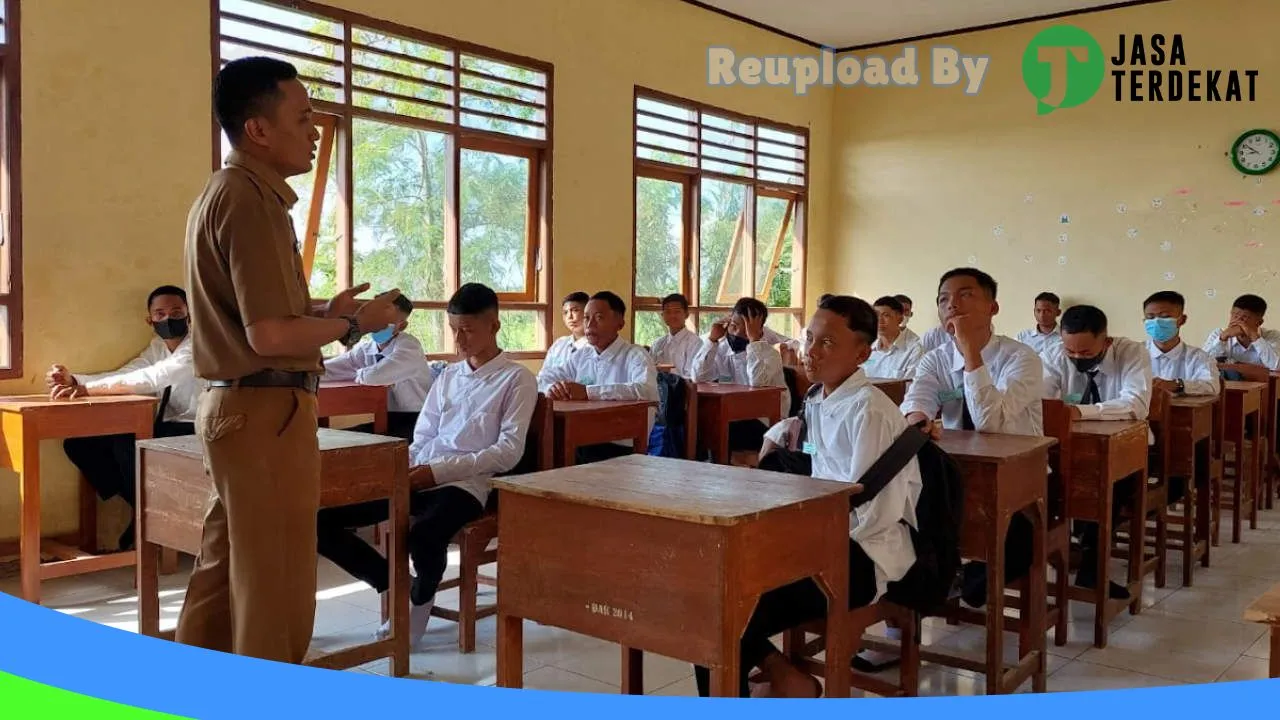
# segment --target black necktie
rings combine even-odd
[[[382,362],[385,358],[385,357],[382,353],[378,353],[376,354],[375,355],[375,363]]]
[[[168,404],[171,397],[172,386],[165,388],[157,408],[157,412],[154,419],[154,424],[158,425],[165,420],[164,419]]]
[[[962,416],[962,429],[966,431],[973,431],[977,429],[972,418],[967,402],[967,398],[961,397],[963,415]]]
[[[1100,392],[1096,380],[1098,370],[1094,369],[1086,372],[1088,378],[1085,392],[1082,399],[1082,403],[1088,405],[1101,403]]]

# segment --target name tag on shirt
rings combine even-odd
[[[938,393],[938,401],[941,403],[946,403],[952,401],[964,399],[964,393],[962,389],[954,389],[950,390],[940,390]]]
[[[802,444],[802,452],[807,455],[812,456],[816,455],[816,445],[812,442],[807,441]]]

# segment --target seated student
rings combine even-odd
[[[147,300],[147,322],[157,336],[137,358],[113,372],[91,375],[69,373],[64,365],[54,364],[46,376],[46,382],[54,399],[99,395],[150,395],[162,397],[153,431],[155,437],[194,435],[194,423],[200,386],[194,374],[191,343],[188,334],[188,306],[185,290],[174,286],[161,286],[152,291]],[[119,495],[133,508],[135,502],[135,437],[130,434],[75,438],[64,440],[64,451],[104,501]],[[118,542],[121,551],[133,548],[135,527],[132,519]]]
[[[416,644],[424,635],[437,588],[447,567],[449,542],[460,529],[482,516],[490,498],[490,478],[513,469],[521,459],[538,393],[533,373],[505,354],[496,342],[501,325],[497,294],[486,286],[468,282],[453,295],[447,307],[448,319],[461,360],[448,366],[431,387],[420,414],[409,451],[409,481],[415,490],[410,497],[410,523],[407,544],[415,572],[410,591],[410,644]],[[318,552],[380,593],[389,590],[388,565],[383,555],[355,535],[355,529],[388,520],[388,501],[381,500],[354,505],[322,509],[317,518]],[[377,635],[384,638],[390,629],[385,623]]]
[[[662,299],[662,319],[669,332],[652,343],[651,355],[656,365],[669,364],[673,366],[672,373],[685,377],[692,377],[691,362],[701,345],[699,336],[688,328],[689,308],[689,301],[682,294],[671,294]]]
[[[872,343],[877,334],[875,313],[864,300],[838,295],[821,303],[806,329],[805,354],[806,371],[820,390],[812,394],[806,404],[807,445],[812,477],[856,483],[907,428],[907,422],[888,397],[871,385],[860,366],[869,357]],[[856,508],[850,535],[848,607],[864,607],[882,596],[888,584],[903,578],[916,560],[909,529],[917,524],[915,509],[923,486],[917,460],[913,459],[873,500]],[[819,682],[789,663],[768,640],[785,629],[826,616],[826,597],[812,580],[807,579],[770,591],[760,598],[742,636],[740,693],[746,697],[748,671],[757,666],[766,676],[775,697],[818,697]],[[709,671],[699,667],[694,671],[700,695],[709,695]],[[762,467],[778,470],[772,455],[765,458]]]
[[[1107,316],[1097,306],[1077,305],[1065,311],[1061,319],[1062,344],[1049,348],[1042,357],[1045,374],[1044,397],[1060,399],[1067,403],[1073,419],[1096,420],[1145,420],[1148,415],[1151,393],[1152,373],[1150,355],[1142,345],[1129,339],[1109,336]],[[1081,537],[1082,560],[1075,585],[1086,588],[1097,587],[1097,526],[1093,523],[1081,523],[1087,526]],[[1123,500],[1132,494],[1131,480],[1115,484],[1114,492],[1117,511]],[[1128,589],[1111,582],[1108,591],[1112,598],[1129,599]]]
[[[584,330],[583,313],[590,298],[585,292],[574,292],[567,296],[562,303],[562,314],[565,325],[570,331],[570,335],[561,337],[553,342],[545,357],[543,367],[554,367],[565,364],[576,351],[586,346],[587,342]]]
[[[903,293],[892,296],[903,308],[903,316],[900,324],[902,334],[906,336],[909,343],[914,343],[919,344],[921,340],[920,336],[910,329],[908,325],[913,315],[913,302],[911,298]]]
[[[1042,292],[1035,297],[1033,312],[1036,323],[1034,327],[1018,332],[1017,341],[1027,345],[1038,353],[1042,353],[1051,346],[1061,343],[1061,337],[1058,331],[1058,318],[1061,314],[1060,299],[1057,295],[1051,292]]]
[[[714,323],[692,363],[694,379],[699,382],[713,382],[722,379],[735,384],[757,387],[782,387],[780,418],[789,415],[791,400],[786,384],[781,355],[765,338],[764,331],[768,310],[762,302],[754,298],[742,298],[736,303],[730,316]],[[745,420],[729,423],[729,445],[731,450],[759,450],[768,427],[764,420]]]
[[[1235,362],[1260,365],[1272,371],[1280,370],[1280,331],[1261,328],[1268,305],[1264,299],[1256,295],[1246,294],[1237,298],[1233,304],[1228,325],[1224,328],[1219,328],[1210,333],[1203,346],[1203,350],[1220,363]]]
[[[911,341],[906,334],[902,324],[903,313],[902,306],[894,297],[884,296],[874,302],[873,307],[878,317],[878,335],[872,349],[872,356],[862,367],[865,374],[871,378],[903,379],[913,377],[916,365],[923,353],[918,342]]]
[[[620,297],[610,291],[602,291],[591,297],[586,305],[584,323],[587,346],[575,353],[566,364],[552,367],[544,366],[538,376],[539,389],[553,400],[647,400],[655,402],[659,400],[654,362],[644,349],[621,338],[619,334],[625,325],[626,305]],[[634,452],[630,440],[578,448],[575,459],[578,464],[597,462]],[[649,416],[649,432],[653,429],[655,414],[651,409]]]
[[[387,428],[387,435],[411,440],[416,422],[434,377],[421,344],[417,338],[405,332],[413,307],[411,302],[401,294],[394,301],[399,317],[397,324],[372,333],[345,352],[325,361],[324,381],[356,382],[363,385],[389,386]],[[373,432],[372,423],[350,429],[358,431]]]

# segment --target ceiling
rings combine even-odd
[[[1016,22],[1160,0],[1121,2],[1115,0],[685,0],[708,9],[723,12],[814,45],[843,49],[853,49],[898,41]]]

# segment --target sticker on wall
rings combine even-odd
[[[978,258],[974,255],[970,255],[967,259],[967,263],[971,266],[976,266],[978,262]]]
[[[993,229],[993,235],[997,237],[1004,235],[1005,230],[1003,225],[996,225]]]
[[[1229,200],[1224,202],[1224,206],[1236,208],[1242,207],[1248,204],[1245,200]]]
[[[1115,207],[1117,212],[1122,215],[1127,213],[1127,205],[1124,203],[1117,203]]]
[[[1065,232],[1059,234],[1058,239],[1059,244],[1065,244],[1069,242],[1069,234]]]
[[[1126,232],[1127,237],[1130,239],[1134,239],[1138,237],[1139,233],[1138,228],[1130,227]]]
[[[1033,194],[1027,193],[1024,197],[1024,203],[1028,204],[1032,204],[1034,200]]]
[[[1170,252],[1173,246],[1170,241],[1166,240],[1161,243],[1160,249],[1165,252]]]
[[[1265,178],[1261,177],[1256,177],[1255,180],[1255,185],[1259,185],[1263,184]]]
[[[1033,263],[1033,259],[1034,259],[1032,255],[1024,255],[1024,263],[1029,264]]]
[[[1189,201],[1187,205],[1189,212],[1193,213],[1193,214],[1197,213],[1198,209],[1198,203],[1193,201]]]
[[[1063,213],[1060,215],[1059,222],[1061,224],[1070,224],[1070,219],[1068,213]]]
[[[1164,203],[1163,198],[1157,197],[1151,200],[1151,207],[1154,209],[1161,209]]]
[[[1193,191],[1188,187],[1180,187],[1174,191],[1174,194],[1181,197],[1185,197],[1190,195]]]
[[[1265,207],[1261,206],[1256,206],[1253,211],[1253,215],[1260,217],[1266,215],[1267,211]]]
[[[1264,246],[1261,242],[1251,240],[1244,245],[1248,248],[1255,249],[1260,248]]]
[[[1216,297],[1216,289],[1212,288],[1205,290],[1205,296],[1208,298],[1212,298]]]
[[[1063,255],[1065,256],[1059,256],[1056,262],[1060,265],[1066,265],[1067,263],[1067,256]]]
[[[1166,271],[1163,276],[1166,281],[1173,281],[1175,278],[1175,273],[1171,271]]]

